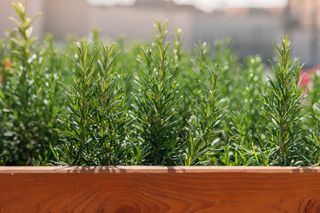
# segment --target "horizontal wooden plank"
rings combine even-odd
[[[320,212],[320,168],[270,167],[0,167],[0,212],[220,212],[297,212]]]
[[[233,167],[225,166],[177,166],[173,167],[159,166],[97,166],[99,167],[93,166],[74,167],[62,166],[11,166],[13,167],[5,166],[0,166],[0,174],[11,173],[9,174],[14,174],[21,173],[19,174],[46,173],[209,173],[274,173],[320,173],[320,167],[278,167],[274,166],[264,167],[255,167],[243,166],[241,167],[237,166]]]

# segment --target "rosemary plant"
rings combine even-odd
[[[93,54],[89,54],[89,46],[85,41],[81,41],[77,46],[78,50],[74,64],[73,84],[67,94],[66,106],[68,112],[65,117],[61,117],[61,125],[62,139],[65,144],[62,145],[61,151],[62,155],[61,160],[71,165],[81,164],[85,163],[92,164],[94,157],[90,155],[92,148],[91,144],[93,144],[92,140],[92,136],[95,132],[93,120],[92,118],[95,112],[95,105],[94,94],[95,90],[94,86],[96,71],[94,67],[94,61],[98,53]]]
[[[58,160],[66,163],[70,165],[102,165],[122,164],[126,163],[126,138],[125,131],[127,127],[127,115],[125,107],[123,91],[119,76],[112,72],[112,67],[117,54],[116,46],[113,44],[109,46],[102,46],[102,51],[100,52],[90,46],[86,41],[82,40],[78,45],[78,51],[74,63],[74,67],[73,84],[68,93],[66,103],[68,112],[61,118],[62,124],[61,129],[61,133],[64,143],[56,154]]]
[[[146,154],[145,164],[158,165],[171,165],[175,164],[177,157],[177,149],[179,145],[175,117],[177,111],[175,107],[180,98],[176,86],[176,73],[173,65],[172,54],[170,54],[169,44],[165,41],[167,32],[166,23],[155,22],[155,26],[154,41],[151,46],[146,47],[139,58],[140,68],[139,78],[137,80],[138,93],[135,99],[134,114],[136,121],[134,125],[138,139],[137,143],[141,146]]]
[[[231,119],[229,131],[228,145],[225,148],[225,153],[223,156],[222,162],[227,165],[264,165],[266,164],[263,153],[261,149],[261,142],[265,137],[264,133],[265,119],[263,119],[263,113],[260,109],[262,108],[261,91],[264,87],[263,74],[263,66],[261,58],[257,56],[249,56],[245,61],[244,67],[240,69],[239,73],[242,73],[238,78],[236,83],[239,90],[237,99],[232,100],[237,102],[241,106],[231,112]]]
[[[183,161],[184,165],[200,165],[198,164],[206,165],[210,160],[207,155],[212,147],[220,140],[218,134],[220,130],[219,125],[224,112],[222,105],[223,101],[217,87],[217,81],[219,73],[221,69],[218,64],[213,64],[208,58],[206,54],[206,44],[198,48],[198,64],[199,74],[202,75],[208,71],[209,75],[210,82],[209,85],[202,83],[196,99],[197,107],[189,119],[186,129],[187,134],[186,139],[185,151],[183,157]]]
[[[53,36],[47,35],[37,39],[32,36],[32,24],[35,19],[27,17],[25,5],[16,0],[12,4],[18,18],[13,20],[17,25],[17,29],[8,32],[6,39],[0,41],[0,165],[132,165],[230,165],[234,166],[247,165],[297,165],[318,165],[320,161],[320,76],[314,75],[313,84],[303,97],[299,84],[301,64],[291,56],[291,46],[286,36],[275,49],[277,60],[272,64],[273,76],[265,83],[264,76],[267,68],[259,56],[250,56],[239,61],[230,39],[217,42],[212,49],[207,42],[196,46],[194,53],[183,48],[181,31],[179,28],[172,37],[173,43],[167,35],[167,24],[162,22],[155,22],[155,30],[152,43],[129,43],[122,38],[113,43],[102,40],[98,31],[94,31],[88,40],[84,39],[77,43],[77,37],[70,38],[58,50]]]
[[[312,90],[307,94],[307,100],[308,102],[305,108],[303,109],[305,114],[309,116],[305,119],[305,123],[308,134],[306,134],[306,143],[304,156],[308,156],[309,157],[304,157],[305,162],[306,160],[306,165],[319,165],[320,163],[320,103],[319,99],[320,95],[320,77],[318,73],[317,73],[313,76],[312,80],[313,84],[312,86]],[[310,127],[312,128],[307,128]]]
[[[272,66],[274,74],[274,79],[269,79],[266,93],[264,96],[265,101],[264,104],[265,110],[267,115],[270,120],[270,125],[268,129],[266,150],[268,153],[270,161],[269,164],[274,165],[295,165],[297,162],[297,151],[299,154],[298,146],[300,149],[302,143],[301,136],[301,98],[302,92],[298,85],[298,83],[301,66],[297,60],[292,59],[291,52],[291,47],[287,37],[285,37],[279,46],[274,45],[278,61]]]
[[[98,65],[99,64],[98,82],[97,83],[98,87],[95,93],[95,97],[98,103],[96,116],[97,124],[98,140],[97,157],[99,160],[98,164],[108,165],[121,164],[126,164],[128,161],[127,157],[128,153],[128,139],[127,135],[129,123],[128,111],[124,92],[125,88],[122,76],[114,72],[113,71],[113,65],[118,53],[115,43],[108,46],[103,46],[102,51],[99,55]]]

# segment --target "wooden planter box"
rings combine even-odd
[[[320,212],[320,168],[270,167],[150,167],[138,166],[136,167],[0,167],[0,212],[124,212],[215,212],[219,213],[230,212],[261,213],[286,212],[290,213],[299,212]]]

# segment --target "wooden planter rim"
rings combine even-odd
[[[320,167],[253,167],[228,167],[206,166],[176,166],[172,167],[158,166],[77,166],[73,167],[63,166],[2,166],[0,169],[0,174],[4,174],[8,173],[15,174],[32,174],[41,173],[45,174],[56,173],[60,173],[64,174],[69,173],[116,173],[114,174],[123,173],[151,173],[149,174],[160,173],[164,174],[167,173],[231,173],[247,173],[268,174],[272,173],[279,174],[309,173],[320,173]]]
[[[242,213],[320,212],[320,167],[227,167],[197,166],[187,167],[183,166],[173,167],[149,166],[102,166],[92,167],[88,166],[80,167],[52,166],[31,166],[29,167],[0,167],[0,212],[14,213],[19,212],[147,212],[217,212],[222,213],[233,212]]]

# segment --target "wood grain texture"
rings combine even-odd
[[[228,212],[262,213],[260,212],[320,213],[320,168],[268,167],[0,167],[0,212],[120,212],[216,212],[221,213]]]

